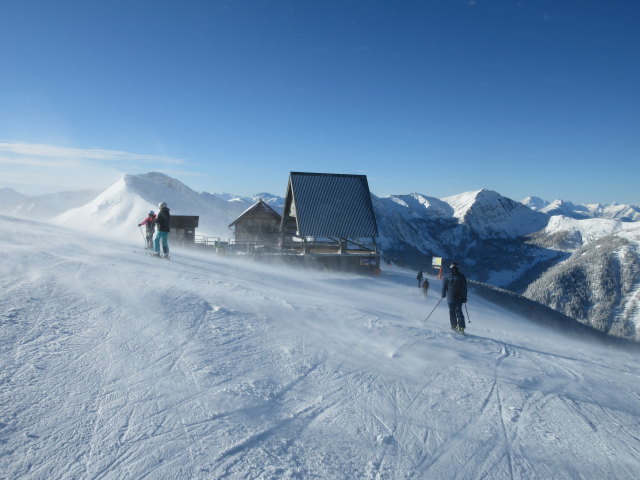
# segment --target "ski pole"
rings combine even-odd
[[[139,226],[140,231],[146,246],[147,242],[146,238],[144,234],[141,226]]]
[[[471,323],[468,311],[466,304],[465,302],[465,309],[467,316],[468,323]]]
[[[440,299],[435,306],[431,312],[424,321],[426,323],[439,304],[440,304],[443,298],[440,298]]]

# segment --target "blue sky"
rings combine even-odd
[[[165,172],[197,190],[248,195],[264,191],[284,195],[289,171],[367,174],[371,190],[378,195],[418,192],[438,198],[487,187],[518,201],[529,195],[586,203],[605,202],[640,203],[640,2],[571,0],[509,1],[492,0],[354,1],[54,1],[0,0],[0,184],[28,193],[109,186],[124,173]]]

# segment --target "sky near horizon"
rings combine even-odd
[[[304,1],[42,1],[0,0],[0,185],[28,193],[108,187],[125,173],[165,172],[198,191],[250,195],[265,191],[284,196],[289,171],[367,174],[372,193],[379,195],[417,192],[440,198],[486,187],[518,201],[529,195],[581,203],[614,202],[640,204],[640,3],[634,1],[544,0]]]

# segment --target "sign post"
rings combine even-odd
[[[432,266],[433,268],[438,270],[438,278],[441,279],[442,277],[442,257],[432,257]]]

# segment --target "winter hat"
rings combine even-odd
[[[450,268],[450,270],[454,272],[457,271],[458,271],[458,267],[457,262],[456,264],[455,262],[451,264],[449,268]]]

